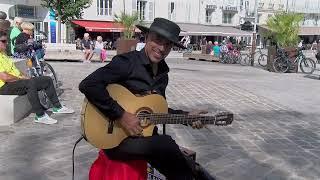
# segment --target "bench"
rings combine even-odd
[[[45,57],[43,57],[47,60],[60,60],[77,61],[83,61],[84,57],[84,55],[83,51],[79,50],[75,50],[63,51],[59,52],[58,50],[53,51],[53,50],[49,51],[46,51]],[[110,61],[115,54],[115,51],[107,51],[107,61]],[[94,53],[94,54],[91,60],[96,62],[100,62],[100,54]]]
[[[21,96],[15,95],[0,95],[0,116],[1,114],[0,122],[0,126],[8,126],[24,118],[30,114],[32,108],[26,95]],[[25,73],[27,72],[26,60],[24,59],[14,59],[15,64],[17,68],[21,71]]]
[[[200,60],[212,61],[219,62],[219,58],[213,55],[207,54],[190,53],[183,53],[183,58],[189,59]]]
[[[76,44],[59,43],[45,43],[46,52],[47,51],[52,51],[67,52],[76,50]]]

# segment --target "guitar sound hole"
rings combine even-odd
[[[150,112],[146,110],[141,110],[143,111],[139,111],[137,114],[137,116],[140,120],[140,125],[143,127],[145,127],[149,125],[150,123],[150,119],[149,115],[151,114]]]
[[[142,119],[149,119],[149,118],[148,114],[149,115],[152,113],[146,110],[141,110],[143,111],[139,111],[137,114],[137,118],[138,117]]]

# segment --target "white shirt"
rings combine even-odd
[[[139,51],[145,47],[145,43],[140,42],[138,43],[137,43],[136,47],[136,51]]]
[[[103,49],[104,45],[102,41],[101,43],[97,41],[95,43],[95,49]]]

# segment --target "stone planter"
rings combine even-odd
[[[267,70],[271,72],[274,72],[273,63],[277,53],[276,48],[275,46],[269,46],[268,49],[268,53],[267,66]],[[286,47],[285,50],[287,53],[292,63],[294,61],[297,55],[297,52],[296,48]],[[292,66],[292,68],[287,72],[292,72],[297,73],[298,71],[298,65],[297,63]]]
[[[267,70],[271,72],[274,72],[273,63],[276,56],[276,47],[274,46],[269,46],[268,49],[268,53],[267,57],[268,55],[267,62]]]
[[[118,39],[117,46],[117,54],[121,54],[126,53],[132,51],[134,51],[136,47],[137,41],[136,39],[120,39],[119,41]]]

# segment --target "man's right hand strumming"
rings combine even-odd
[[[122,126],[130,135],[131,136],[136,136],[141,134],[143,129],[142,128],[140,125],[140,121],[135,115],[128,112],[124,112],[123,116],[119,120],[119,121]]]

